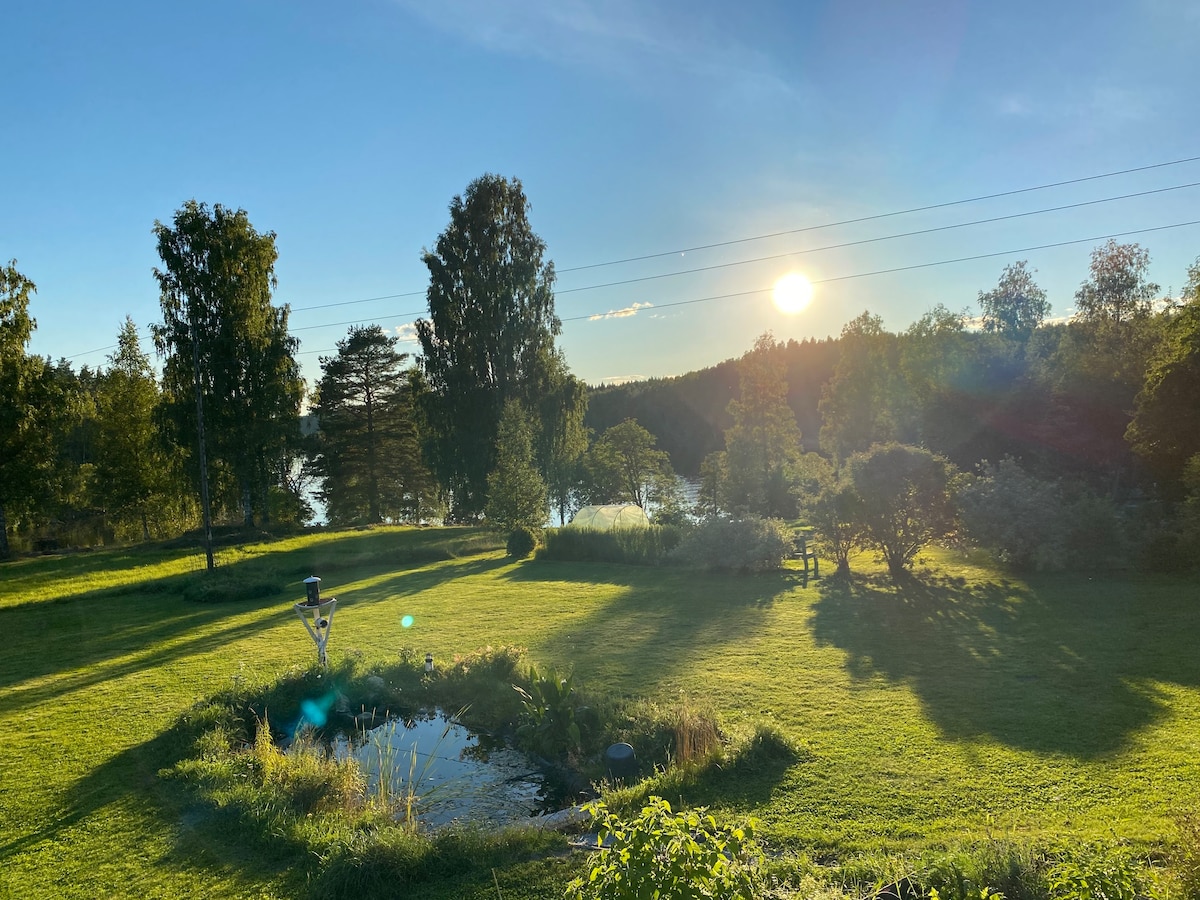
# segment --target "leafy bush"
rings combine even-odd
[[[672,525],[651,525],[645,527],[604,530],[574,527],[551,529],[546,532],[544,546],[538,554],[539,558],[581,562],[608,562],[641,565],[658,565],[680,544],[683,531],[680,527]]]
[[[968,480],[958,492],[959,507],[966,538],[973,543],[993,553],[1002,562],[1018,570],[1048,570],[1060,568],[1065,564],[1063,524],[1061,520],[1062,494],[1058,482],[1039,479],[1023,470],[1014,459],[1006,458],[997,465],[983,468],[978,476]]]
[[[921,448],[897,443],[876,444],[865,453],[856,453],[848,460],[846,468],[850,483],[858,499],[854,507],[864,546],[876,550],[894,578],[905,572],[923,547],[952,533],[955,523],[955,510],[948,493],[954,470],[947,460]]]
[[[1052,896],[1059,900],[1134,900],[1143,895],[1139,889],[1139,865],[1129,854],[1118,850],[1093,846],[1086,846],[1073,849],[1051,869],[1049,881]]]
[[[862,544],[861,516],[859,512],[861,500],[849,484],[830,479],[816,489],[815,493],[806,494],[803,505],[808,521],[816,530],[816,544],[822,554],[835,560],[838,575],[846,575],[850,572],[849,555]]]
[[[700,523],[670,555],[672,561],[699,568],[745,572],[779,568],[794,548],[790,532],[780,520],[749,517],[734,520],[714,517]]]
[[[567,897],[573,900],[638,900],[645,897],[669,897],[673,900],[742,900],[760,895],[765,886],[763,872],[764,857],[753,837],[754,823],[750,821],[725,829],[703,810],[674,813],[668,801],[652,796],[648,805],[629,823],[610,813],[600,800],[587,807],[596,821],[600,842],[612,841],[609,846],[602,847],[587,879],[577,877],[567,887]]]
[[[507,556],[519,559],[528,558],[534,551],[537,545],[538,538],[533,529],[523,525],[519,525],[510,532],[506,546]]]

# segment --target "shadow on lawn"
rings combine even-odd
[[[193,616],[185,617],[184,623],[175,618],[160,628],[138,629],[132,641],[119,639],[119,644],[91,636],[88,641],[67,639],[63,644],[72,644],[77,654],[71,655],[71,648],[61,648],[47,671],[36,673],[43,676],[71,668],[77,671],[25,687],[20,684],[34,677],[29,670],[38,668],[38,659],[47,655],[44,648],[27,643],[19,656],[10,655],[8,662],[14,673],[23,677],[10,679],[0,697],[0,713],[6,713],[51,701],[67,693],[154,668],[196,654],[216,650],[235,640],[263,630],[280,619],[293,615],[290,608],[280,608],[268,617],[207,631],[200,635],[164,644],[165,636],[174,633],[185,634],[200,624]],[[220,615],[210,607],[210,611],[203,621],[209,622]]]
[[[338,573],[350,570],[354,579],[404,566],[413,567],[372,587],[353,591],[353,603],[370,602],[419,591],[465,575],[479,574],[507,564],[503,559],[474,556],[460,559],[451,555],[476,535],[467,529],[448,540],[433,532],[413,532],[413,538],[400,548],[386,544],[387,533],[355,538],[353,532],[316,545],[282,552],[273,557],[243,559],[224,563],[217,571],[279,586],[273,595],[226,603],[188,603],[181,598],[186,583],[205,577],[202,571],[148,578],[135,584],[78,591],[51,600],[0,609],[6,633],[16,636],[0,669],[0,711],[25,705],[29,700],[18,700],[19,685],[69,670],[89,668],[87,673],[72,675],[53,686],[25,692],[33,697],[95,683],[94,671],[122,675],[126,669],[106,667],[111,658],[142,652],[134,669],[190,654],[187,647],[210,648],[209,638],[182,640],[165,652],[151,649],[234,613],[277,607],[283,617],[291,615],[291,601],[303,598],[302,573],[331,572],[326,595],[337,595]],[[229,638],[267,626],[264,619],[223,633]],[[89,566],[104,558],[126,559],[122,555],[98,554],[84,559]]]
[[[953,578],[909,577],[896,584],[882,580],[832,579],[820,583],[812,626],[816,641],[844,649],[851,677],[865,679],[878,674],[912,686],[932,721],[949,737],[957,739],[991,738],[1016,748],[1092,759],[1122,750],[1136,732],[1167,714],[1166,704],[1149,683],[1155,680],[1200,686],[1200,656],[1193,649],[1200,617],[1195,583],[1182,592],[1177,584],[1117,578],[1097,583],[1078,578],[1043,579],[1031,590],[1006,582],[969,583]]]
[[[299,841],[283,835],[272,835],[269,849],[273,852],[247,854],[246,840],[244,829],[239,830],[235,812],[189,797],[186,787],[163,778],[161,772],[191,752],[197,733],[179,721],[147,741],[131,747],[96,766],[69,788],[47,825],[22,835],[0,838],[0,863],[47,842],[68,840],[73,829],[105,815],[106,811],[124,805],[127,813],[132,805],[146,820],[145,833],[160,833],[165,828],[177,832],[170,851],[148,863],[204,873],[214,865],[214,847],[228,877],[231,862],[244,875],[247,888],[284,874],[295,896],[301,895],[306,876],[305,863],[310,855]],[[252,859],[254,864],[238,865],[238,861]]]
[[[586,673],[607,670],[642,695],[686,667],[704,667],[706,654],[757,630],[769,606],[801,584],[801,577],[784,571],[749,576],[715,574],[699,576],[693,571],[648,567],[539,561],[515,567],[503,576],[512,581],[559,587],[558,602],[593,608],[547,635],[539,646],[530,648],[536,656],[564,658],[577,671]],[[619,596],[592,605],[589,595],[598,584],[619,587]]]

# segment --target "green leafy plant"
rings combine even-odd
[[[949,892],[944,899],[945,900],[1004,900],[1004,893],[996,892],[985,886],[977,891]],[[942,893],[935,887],[930,889],[928,894],[929,900],[943,900]]]
[[[675,813],[664,799],[653,796],[637,817],[627,822],[609,812],[601,800],[588,806],[598,827],[599,840],[603,846],[587,878],[576,878],[566,887],[568,900],[639,900],[656,896],[676,900],[732,900],[760,896],[764,888],[763,855],[754,838],[754,823],[750,820],[730,828],[721,827],[704,809]]]
[[[516,732],[517,740],[529,749],[546,756],[555,756],[580,747],[581,735],[576,718],[576,705],[572,674],[564,678],[559,677],[554,668],[549,668],[540,673],[532,666],[528,672],[529,691],[514,683],[514,689],[520,697],[523,709],[520,724]]]
[[[1093,846],[1075,848],[1051,869],[1049,881],[1052,896],[1061,900],[1135,900],[1139,894],[1137,863],[1129,855],[1110,849]]]

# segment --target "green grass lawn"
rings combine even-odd
[[[685,799],[758,816],[772,845],[829,854],[953,844],[999,833],[1039,841],[1117,837],[1152,842],[1168,833],[1171,814],[1192,803],[1200,774],[1200,582],[1137,576],[1055,576],[1020,582],[939,552],[911,583],[894,587],[862,560],[866,574],[849,586],[787,572],[753,577],[700,575],[676,570],[541,561],[511,562],[470,530],[384,530],[320,534],[224,551],[223,569],[241,579],[279,585],[276,595],[238,603],[191,605],[179,597],[201,561],[183,550],[128,550],[0,564],[0,897],[293,897],[304,890],[306,863],[277,848],[242,846],[225,839],[181,786],[157,776],[179,756],[166,733],[184,710],[235,681],[261,685],[311,663],[315,650],[290,608],[303,592],[300,579],[314,571],[338,602],[330,656],[392,662],[405,646],[442,661],[486,645],[519,644],[536,663],[575,669],[577,684],[589,692],[708,704],[734,740],[771,721],[804,749],[789,767],[705,780]],[[505,896],[556,896],[578,862],[551,860],[497,872]],[[445,895],[496,896],[490,878],[486,886],[447,885]]]

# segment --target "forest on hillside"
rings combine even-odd
[[[1050,303],[1024,260],[1005,266],[995,286],[981,286],[974,312],[936,305],[903,331],[890,333],[870,310],[849,321],[836,339],[779,342],[765,334],[742,357],[678,377],[590,389],[570,372],[556,342],[562,326],[554,311],[554,270],[528,220],[521,182],[491,175],[475,180],[450,206],[450,223],[423,259],[429,271],[428,316],[416,322],[421,354],[412,359],[380,325],[352,326],[312,387],[301,379],[286,306],[273,304],[275,235],[256,232],[245,212],[190,201],[155,229],[163,321],[151,325],[161,376],[127,319],[108,365],[94,370],[27,354],[36,284],[10,261],[0,274],[0,553],[172,537],[213,527],[296,528],[311,522],[317,496],[331,525],[442,521],[542,529],[553,511],[564,520],[583,504],[623,502],[652,507],[665,522],[719,516],[803,517],[860,454],[888,445],[918,448],[965,477],[1016,469],[1033,492],[1091,497],[1119,516],[1138,509],[1142,528],[1180,529],[1177,513],[1200,498],[1200,262],[1184,273],[1184,291],[1172,298],[1148,280],[1149,250],[1112,240],[1094,249],[1069,321],[1046,322]],[[676,474],[700,478],[701,506],[681,509]]]

